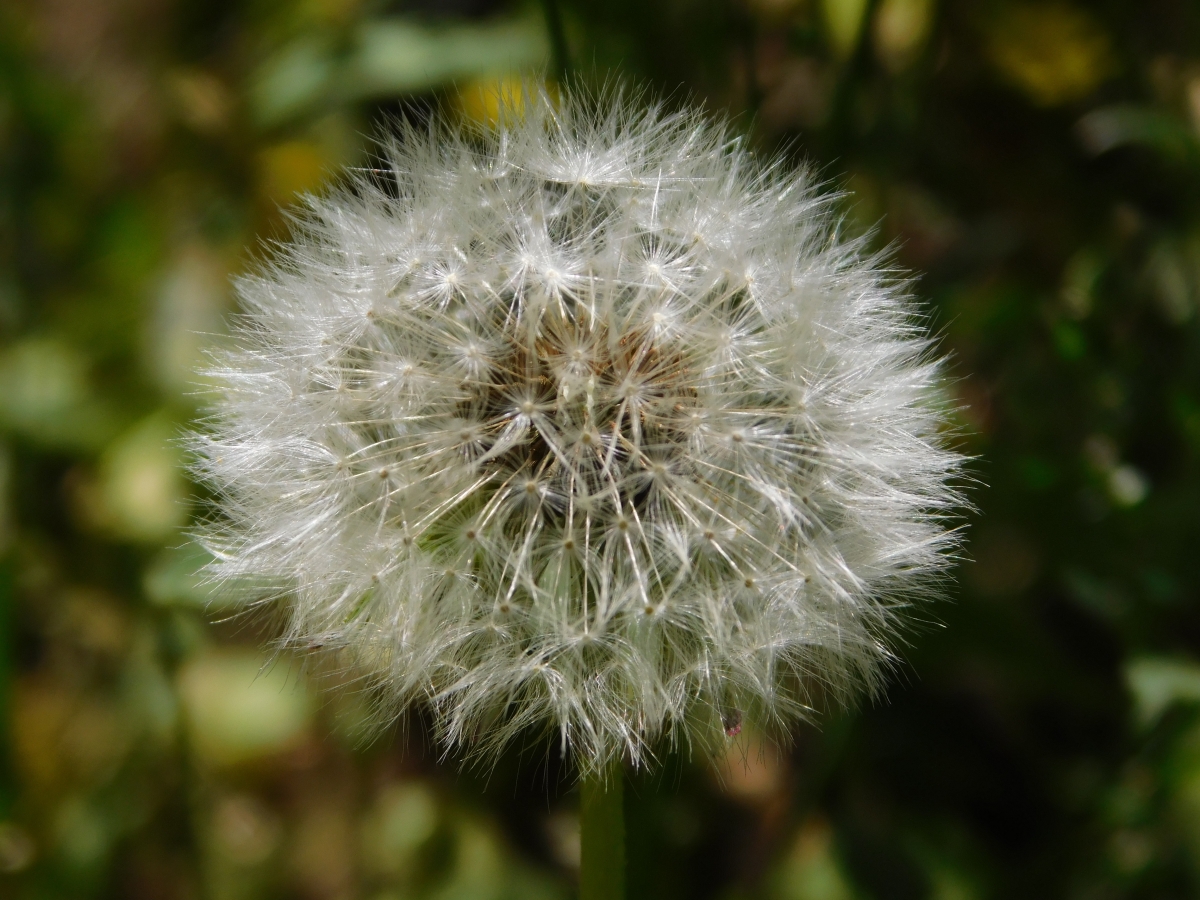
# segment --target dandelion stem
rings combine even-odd
[[[581,783],[581,802],[580,815],[581,837],[580,900],[625,900],[625,834],[623,804],[623,771],[619,761],[607,770],[585,775]]]

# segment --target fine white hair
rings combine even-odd
[[[201,538],[216,557],[209,572],[221,585],[284,611],[286,645],[334,653],[370,681],[385,720],[423,704],[445,742],[489,757],[521,734],[554,733],[584,773],[621,758],[641,766],[671,743],[717,748],[746,721],[777,735],[811,714],[820,696],[843,700],[876,688],[911,604],[931,591],[952,555],[960,457],[946,445],[941,364],[903,283],[862,241],[841,236],[832,197],[805,170],[755,158],[728,125],[694,109],[673,112],[620,94],[529,90],[505,100],[496,126],[401,125],[381,141],[381,169],[355,173],[296,213],[292,239],[238,289],[244,313],[207,375],[219,384],[207,427],[193,439],[196,473],[216,497]]]

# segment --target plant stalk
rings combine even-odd
[[[550,40],[552,57],[554,69],[553,75],[561,84],[569,73],[569,54],[564,25],[560,8],[557,0],[542,0],[548,35]]]
[[[580,884],[580,900],[625,900],[625,834],[623,804],[623,769],[619,761],[607,770],[584,776],[581,782],[580,822],[581,834]]]

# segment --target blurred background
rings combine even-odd
[[[911,269],[952,362],[964,448],[976,457],[967,557],[949,594],[910,635],[886,698],[801,731],[783,751],[740,743],[723,762],[671,758],[657,777],[633,777],[628,793],[630,897],[804,900],[1200,897],[1200,122],[1200,6],[1189,0],[602,0],[560,0],[563,42],[584,78],[624,77],[730,113],[759,149],[809,161],[844,198],[846,220]],[[233,304],[229,282],[287,230],[280,209],[345,165],[363,163],[382,120],[401,114],[488,117],[487,91],[530,72],[558,72],[544,7],[504,0],[10,0],[0,5],[0,895],[6,898],[481,900],[572,896],[579,830],[569,775],[554,759],[513,755],[491,773],[463,772],[429,746],[421,721],[367,742],[355,693],[315,691],[288,659],[264,656],[270,626],[229,615],[192,577],[203,556],[183,534],[198,505],[173,440],[199,411],[193,371]]]

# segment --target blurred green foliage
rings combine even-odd
[[[561,0],[567,47],[583,79],[628,78],[729,111],[761,149],[809,159],[845,198],[846,228],[869,230],[909,269],[953,360],[961,441],[976,456],[968,548],[949,601],[923,611],[885,700],[825,721],[782,750],[739,743],[721,766],[681,757],[628,791],[630,897],[787,900],[1179,897],[1200,894],[1200,568],[1196,566],[1200,480],[1200,8],[1188,0],[1033,2],[1029,0]],[[570,778],[553,755],[509,758],[489,777],[438,760],[417,720],[395,737],[364,742],[362,700],[351,691],[318,696],[287,658],[264,657],[270,624],[228,616],[193,574],[203,558],[181,530],[198,506],[173,439],[199,412],[195,368],[233,310],[229,279],[287,229],[279,208],[341,166],[369,161],[372,129],[396,113],[487,116],[484,90],[527,71],[555,71],[541,6],[495,0],[11,0],[0,12],[0,896],[20,898],[552,898],[569,896],[579,848]]]

